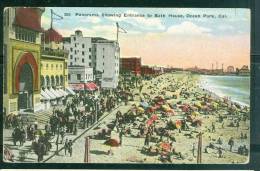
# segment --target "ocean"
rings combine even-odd
[[[250,106],[250,77],[248,76],[217,76],[201,75],[200,80],[200,85],[205,89],[212,92],[221,97],[227,97],[225,96],[231,97],[231,100],[238,103],[242,105]]]

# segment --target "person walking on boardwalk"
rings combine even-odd
[[[149,146],[150,138],[150,133],[148,131],[145,138],[145,142],[144,145],[145,145]]]
[[[119,143],[121,147],[122,144],[122,141],[123,131],[122,128],[119,133],[119,137],[120,141]]]
[[[213,121],[212,123],[212,132],[216,132],[215,127],[215,123]]]
[[[65,155],[66,155],[68,148],[68,139],[66,139],[64,147]]]
[[[72,144],[73,146],[72,140],[69,140],[68,145],[68,151],[70,155],[71,158],[72,155]]]
[[[234,140],[232,136],[229,140],[228,144],[230,147],[230,152],[232,152],[232,149],[234,145]]]
[[[218,158],[222,158],[223,157],[223,153],[221,148],[219,146],[218,151]]]

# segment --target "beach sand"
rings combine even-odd
[[[250,160],[248,156],[237,154],[237,148],[241,145],[246,145],[249,149],[249,144],[250,126],[249,119],[240,122],[240,128],[226,126],[231,122],[232,117],[228,117],[224,119],[224,128],[222,128],[222,123],[217,122],[219,114],[223,115],[227,112],[225,108],[220,110],[214,111],[207,115],[201,114],[196,117],[202,121],[202,127],[194,127],[190,126],[190,131],[182,131],[180,134],[177,129],[170,132],[176,138],[176,142],[173,143],[173,146],[177,152],[181,152],[184,157],[183,161],[175,156],[173,156],[171,164],[197,164],[197,152],[198,140],[197,136],[198,132],[202,132],[202,164],[219,164],[246,163]],[[142,92],[139,96],[135,96],[133,104],[134,103],[138,105],[140,102],[140,98],[145,99],[145,97],[141,94],[146,93],[151,96],[149,97],[152,99],[157,96],[170,97],[167,101],[171,104],[175,104],[179,101],[182,101],[182,103],[193,104],[196,102],[195,98],[192,94],[188,98],[178,95],[182,88],[191,87],[187,91],[195,93],[204,94],[210,92],[203,91],[198,85],[199,75],[192,75],[184,73],[168,73],[156,77],[151,80],[142,81],[144,86]],[[110,148],[104,144],[104,140],[91,139],[90,153],[91,163],[162,163],[158,155],[154,156],[149,156],[145,154],[141,153],[141,151],[144,145],[144,137],[138,138],[126,134],[123,138],[122,146],[118,147],[112,147],[113,155],[108,155],[107,152]],[[204,153],[204,149],[211,141],[214,145],[220,136],[223,141],[223,158],[218,158],[217,149],[208,149],[208,153]],[[175,120],[179,118],[183,118],[183,112],[179,109],[175,109],[175,116],[169,116],[166,120]],[[233,136],[235,144],[231,153],[229,150],[228,139]],[[215,122],[216,132],[211,133],[208,129],[211,129],[212,122]],[[248,135],[248,138],[241,140],[240,137],[241,132]],[[195,156],[192,155],[192,144],[195,143]],[[133,124],[127,124],[126,127],[129,126],[133,132],[137,132],[137,129],[131,128]],[[139,92],[138,88],[132,90],[132,94],[138,94]],[[174,92],[170,91],[169,87],[175,88],[178,87]],[[172,96],[177,93],[177,98],[173,100]],[[214,99],[218,99],[218,96],[212,94]],[[187,84],[180,86],[175,86],[179,84],[186,83]],[[151,147],[157,143],[150,142]],[[191,137],[185,136],[185,134],[191,134]],[[115,135],[117,130],[112,130]],[[165,141],[168,138],[163,137]]]

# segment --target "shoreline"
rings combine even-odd
[[[203,89],[215,97],[215,98],[223,100],[226,97],[230,97],[231,99],[228,98],[228,100],[227,98],[228,102],[238,105],[242,107],[250,107],[250,101],[249,104],[242,102],[238,100],[233,100],[235,99],[229,96],[225,96],[225,95],[223,96],[219,95],[209,88],[210,87],[205,86],[205,83],[204,86],[202,80],[201,76],[206,76],[204,75],[199,75],[199,77],[197,81],[198,81],[197,84],[202,91]],[[203,81],[205,81],[204,79]]]

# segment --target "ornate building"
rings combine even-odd
[[[40,59],[41,37],[40,32],[42,31],[41,26],[41,16],[44,11],[44,8],[24,8],[17,7],[13,8],[5,8],[4,13],[4,55],[3,59],[4,67],[3,103],[3,107],[6,114],[12,113],[17,114],[19,110],[23,110],[36,111],[41,109],[41,105],[40,100],[41,100],[40,89]]]

